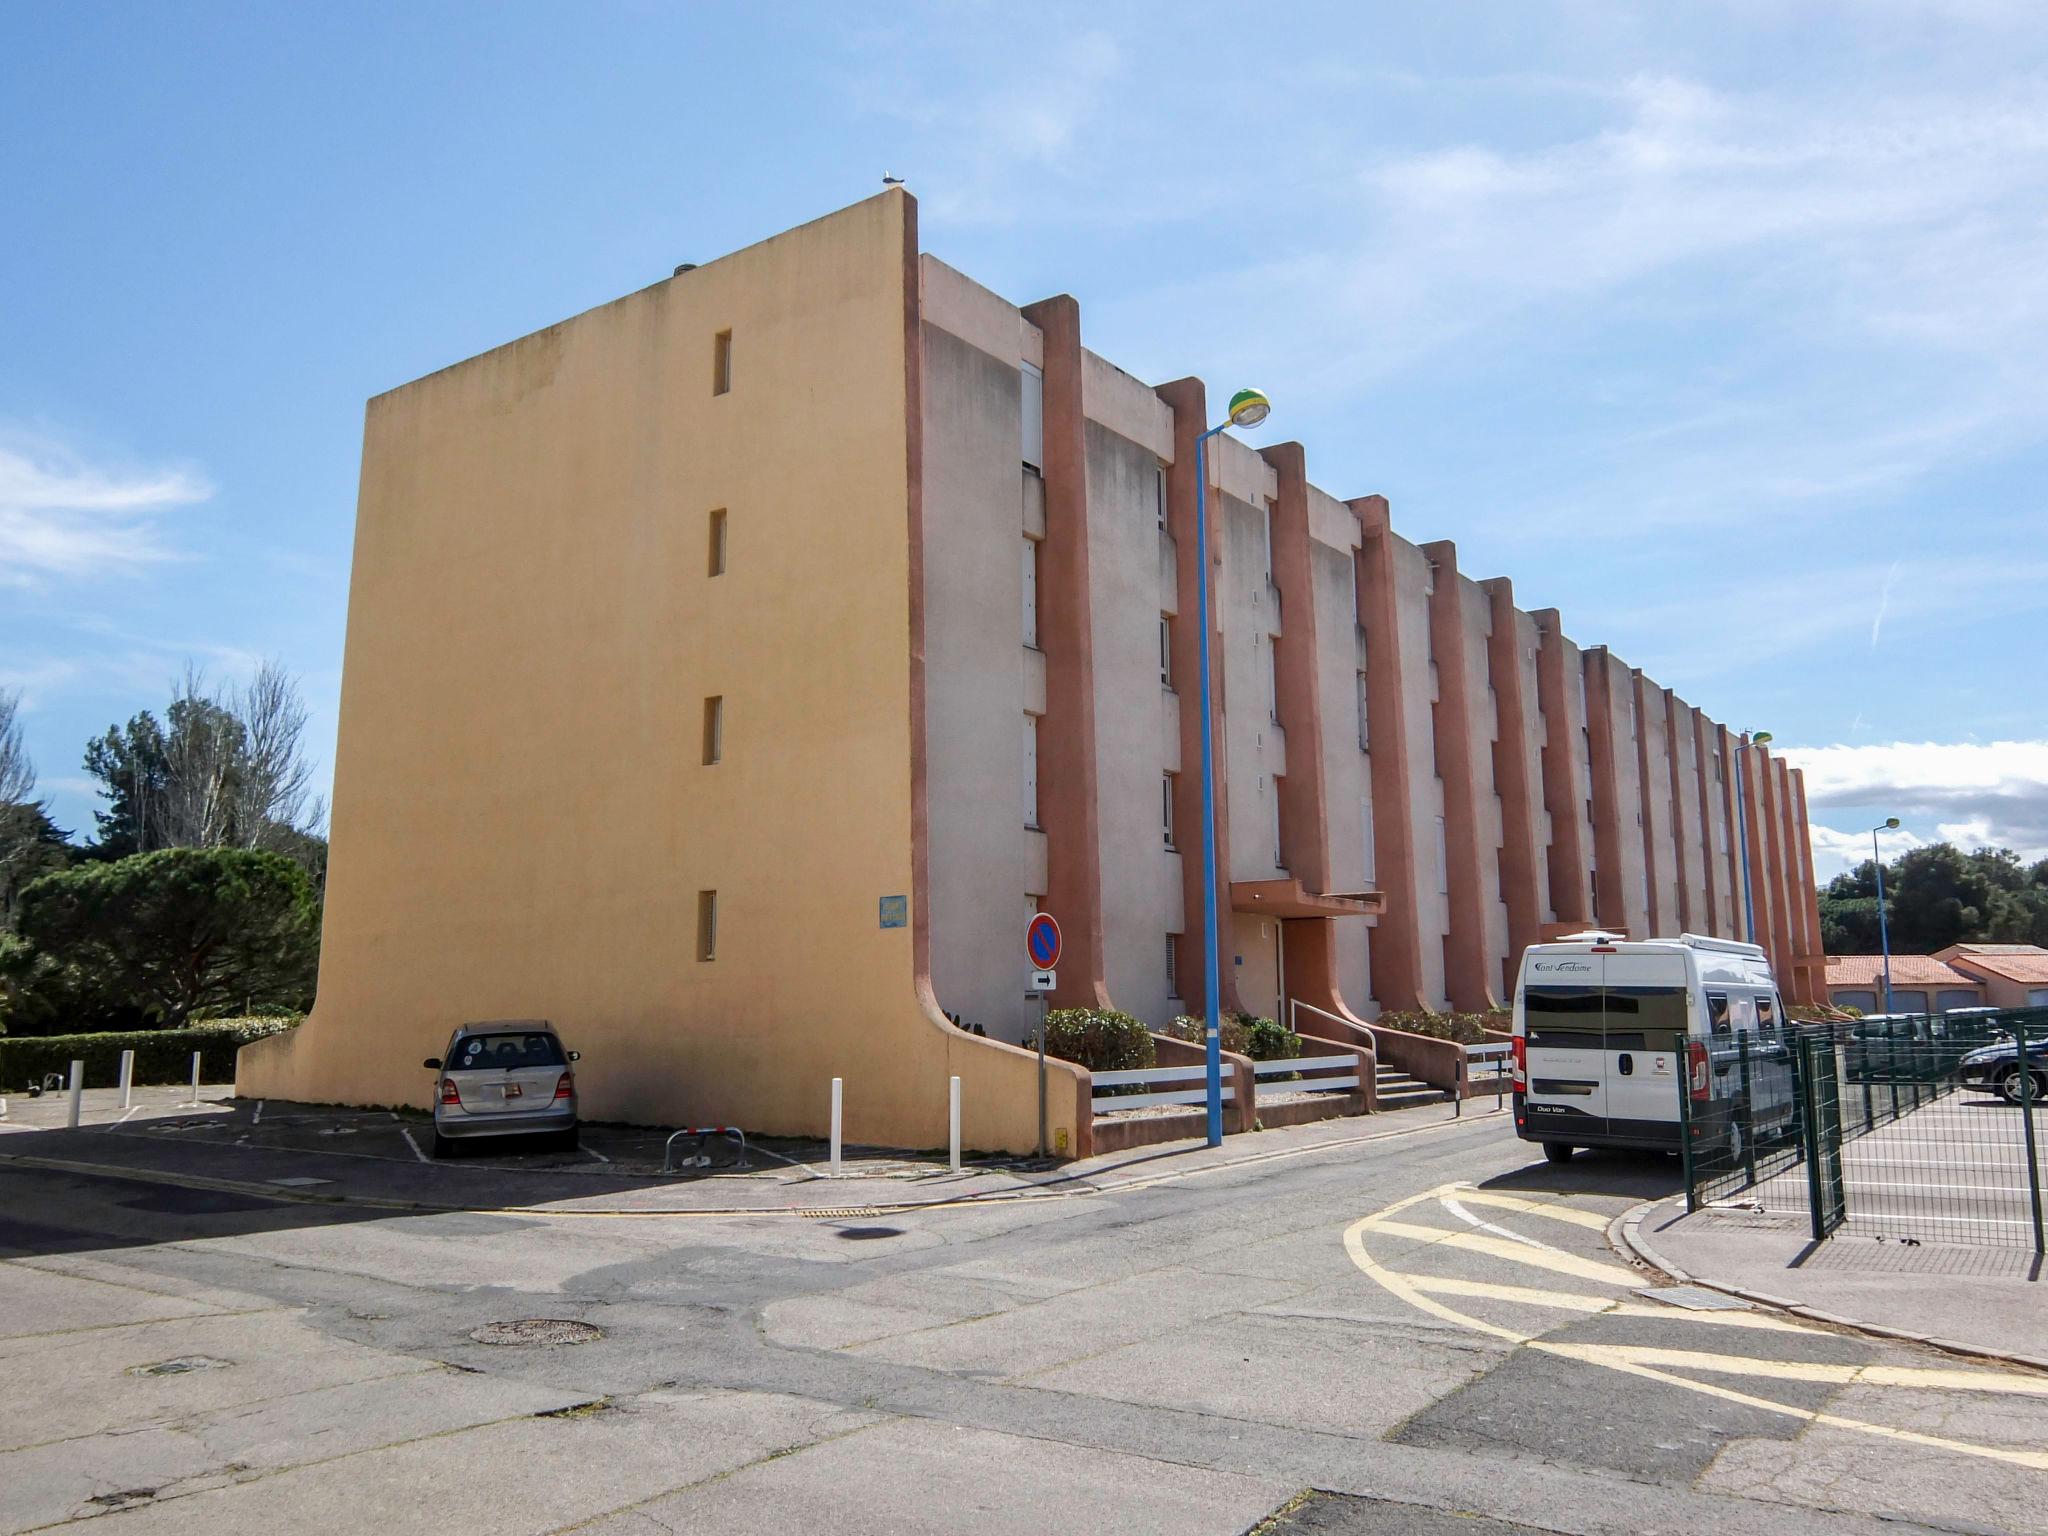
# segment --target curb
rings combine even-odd
[[[1453,1117],[1422,1125],[1377,1131],[1298,1147],[1248,1149],[1243,1156],[1193,1167],[1168,1168],[1149,1175],[1098,1184],[1087,1182],[1100,1174],[1063,1174],[1020,1188],[925,1200],[885,1200],[827,1206],[796,1205],[632,1208],[571,1208],[458,1204],[281,1188],[267,1183],[0,1151],[0,1163],[256,1197],[280,1203],[362,1208],[414,1214],[467,1214],[570,1219],[634,1219],[735,1216],[790,1216],[815,1219],[857,1212],[860,1216],[1087,1198],[1142,1190],[1185,1179],[1241,1170],[1280,1160],[1354,1148],[1363,1144],[1411,1137],[1474,1123]]]
[[[1697,1286],[1808,1320],[1891,1341],[1919,1344],[1960,1357],[1999,1362],[2048,1374],[2048,1359],[1871,1323],[1814,1307],[1791,1299],[1692,1275],[1661,1254],[1641,1233],[1642,1222],[1652,1211],[1681,1197],[1672,1196],[1643,1202],[1618,1216],[1608,1229],[1609,1242],[1622,1257],[1641,1261],[1679,1284]]]

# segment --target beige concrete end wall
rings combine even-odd
[[[947,1076],[963,1076],[967,1144],[1021,1151],[1036,1140],[1035,1066],[1027,1053],[961,1035],[936,1015],[924,969],[920,490],[915,203],[891,192],[374,399],[368,414],[343,690],[319,1001],[305,1026],[242,1052],[237,1087],[244,1095],[423,1107],[434,1077],[420,1065],[462,1020],[546,1016],[583,1055],[579,1084],[588,1117],[658,1124],[725,1122],[780,1135],[824,1131],[832,1076],[845,1078],[849,1139],[921,1147],[944,1142]],[[1051,1117],[1071,1149],[1085,1148],[1080,1076],[1062,1068]],[[697,958],[699,892],[718,892],[716,958]],[[722,761],[703,764],[703,702],[724,698]],[[727,511],[726,570],[709,572],[711,510]],[[713,393],[714,336],[731,332],[730,392]],[[909,899],[909,925],[883,926],[883,900]]]

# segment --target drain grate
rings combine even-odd
[[[584,1343],[604,1338],[603,1330],[593,1325],[573,1320],[536,1318],[493,1322],[473,1330],[469,1336],[474,1342],[490,1345],[529,1345],[552,1346]]]
[[[174,1358],[129,1368],[127,1374],[140,1377],[157,1377],[172,1376],[192,1372],[227,1368],[231,1362],[201,1355]]]
[[[873,1207],[843,1207],[841,1208],[821,1208],[801,1210],[798,1214],[802,1217],[816,1219],[838,1219],[871,1218],[880,1216],[880,1209]]]
[[[1682,1285],[1666,1287],[1641,1289],[1636,1292],[1639,1296],[1694,1311],[1717,1311],[1750,1310],[1750,1304],[1738,1298],[1697,1286]]]

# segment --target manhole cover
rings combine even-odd
[[[891,1238],[901,1234],[902,1229],[886,1226],[862,1226],[842,1228],[835,1235],[844,1240],[874,1240]]]
[[[168,1359],[163,1361],[131,1367],[127,1374],[143,1377],[155,1377],[170,1376],[192,1372],[226,1368],[231,1362],[211,1357],[196,1355]]]
[[[469,1337],[476,1342],[489,1345],[537,1345],[548,1346],[578,1344],[600,1339],[605,1335],[599,1327],[578,1321],[555,1319],[521,1319],[489,1323],[472,1331]]]

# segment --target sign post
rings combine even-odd
[[[1062,939],[1059,925],[1049,913],[1038,912],[1028,921],[1026,936],[1027,954],[1032,966],[1030,991],[1039,997],[1041,1004],[1041,1021],[1037,1036],[1038,1080],[1038,1155],[1044,1158],[1049,1142],[1046,1061],[1046,1022],[1049,1009],[1048,994],[1056,984],[1055,967],[1062,951]]]

